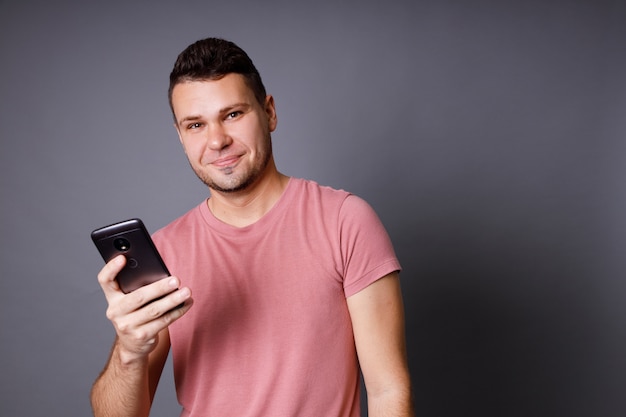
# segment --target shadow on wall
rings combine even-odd
[[[446,214],[427,218],[416,228],[396,235],[398,255],[404,266],[403,287],[407,317],[407,342],[417,410],[426,415],[449,416],[469,415],[494,416],[563,415],[571,416],[620,415],[614,406],[621,403],[621,395],[615,387],[625,380],[611,361],[618,356],[604,342],[607,329],[599,305],[597,286],[593,278],[598,260],[591,241],[588,248],[580,247],[581,240],[568,237],[561,219],[558,227],[541,233],[534,229],[545,217],[523,227],[519,224],[504,225],[486,211],[483,218],[469,219],[467,207],[448,210]]]

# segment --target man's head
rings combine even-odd
[[[253,92],[258,103],[264,106],[266,91],[259,73],[251,60],[245,52],[232,42],[217,38],[206,38],[189,45],[178,57],[171,73],[168,93],[169,103],[173,113],[172,98],[172,91],[177,84],[190,81],[218,80],[231,73],[242,74],[248,86]]]
[[[272,158],[271,132],[276,128],[277,120],[273,97],[267,94],[256,69],[245,52],[231,42],[210,37],[192,44],[180,54],[170,76],[169,99],[177,132],[192,168],[197,175],[212,191],[226,193],[245,191],[265,178],[269,178],[277,172]]]

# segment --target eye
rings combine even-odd
[[[243,114],[241,111],[234,111],[229,113],[228,113],[226,117],[228,119],[234,119]]]
[[[196,129],[200,127],[201,127],[201,123],[197,122],[193,123],[192,123],[187,126],[187,129]]]

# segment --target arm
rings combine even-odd
[[[109,359],[103,371],[95,382],[91,392],[91,400],[94,416],[148,416],[151,405],[169,349],[169,338],[166,330],[164,330],[154,351],[144,360],[135,361],[131,363],[125,363],[122,359],[122,354],[118,337],[115,341]]]
[[[106,264],[98,275],[98,279],[108,302],[107,316],[114,325],[117,336],[108,361],[103,371],[95,382],[91,392],[91,402],[95,417],[108,416],[148,416],[153,397],[170,347],[169,336],[167,326],[182,316],[192,305],[189,288],[178,289],[179,283],[177,278],[170,277],[139,289],[129,294],[123,294],[114,278],[124,265],[126,259],[121,256]],[[175,309],[182,301],[185,306]]]
[[[372,417],[406,417],[413,416],[410,381],[406,355],[403,305],[398,276],[397,271],[380,279],[358,293],[347,299],[352,322],[357,352],[368,396],[368,414]]]

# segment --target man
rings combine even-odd
[[[179,55],[170,77],[169,99],[178,135],[193,170],[211,191],[207,200],[153,235],[155,242],[173,276],[124,295],[114,279],[125,263],[123,255],[110,261],[97,276],[108,302],[107,315],[118,333],[108,363],[93,387],[91,398],[95,416],[147,416],[170,347],[172,351],[178,399],[183,408],[181,416],[359,416],[359,366],[364,376],[370,416],[412,416],[404,336],[404,316],[398,274],[400,267],[384,228],[370,207],[358,197],[301,179],[287,177],[277,170],[272,154],[271,135],[278,123],[273,96],[267,95],[257,71],[245,52],[229,41],[211,38],[194,43]]]

